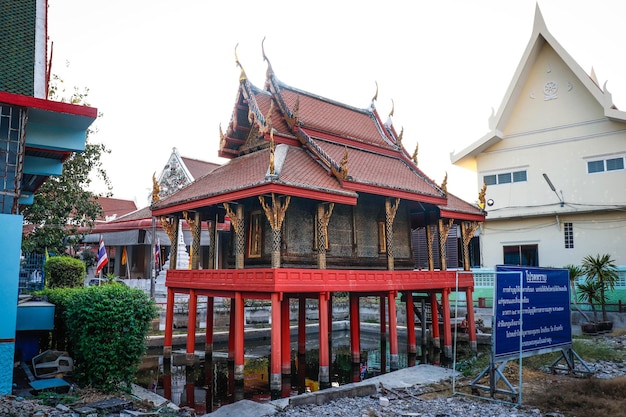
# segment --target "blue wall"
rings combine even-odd
[[[15,344],[18,289],[23,216],[19,215],[0,214],[0,253],[0,317],[3,317],[0,321],[0,394],[11,394],[12,390]]]

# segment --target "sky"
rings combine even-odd
[[[103,114],[93,125],[97,130],[89,142],[105,144],[112,153],[103,156],[103,164],[112,182],[114,198],[134,200],[139,208],[148,206],[154,172],[158,177],[175,146],[183,157],[221,163],[228,161],[218,157],[220,124],[225,132],[234,108],[240,70],[235,65],[235,49],[250,81],[258,87],[264,86],[266,65],[262,58],[261,42],[278,78],[288,85],[359,108],[367,108],[379,85],[376,107],[384,122],[393,108],[393,122],[397,131],[404,128],[403,143],[410,155],[419,144],[418,166],[439,185],[448,174],[448,191],[470,202],[476,202],[479,188],[476,173],[451,165],[450,154],[463,149],[488,133],[488,119],[493,110],[497,111],[531,36],[537,3],[550,32],[588,74],[593,67],[601,86],[606,81],[618,109],[626,108],[626,57],[621,43],[626,37],[626,3],[622,0],[452,0],[420,1],[320,0],[312,1],[268,0],[264,1],[150,0],[49,0],[48,35],[52,44],[52,73],[61,77],[66,90],[89,88],[88,102]],[[107,190],[96,180],[91,190],[100,194]]]

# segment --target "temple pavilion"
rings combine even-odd
[[[263,54],[268,66],[264,88],[254,86],[237,60],[241,73],[232,118],[225,132],[220,129],[219,155],[231,160],[174,194],[152,202],[152,213],[171,237],[170,265],[176,265],[177,230],[183,219],[192,231],[191,269],[167,271],[167,302],[164,357],[170,357],[172,350],[174,295],[189,294],[187,354],[193,358],[198,296],[207,296],[206,354],[212,354],[214,297],[231,298],[229,356],[234,362],[234,382],[244,384],[244,300],[271,300],[271,339],[270,388],[273,393],[281,390],[281,375],[291,374],[289,299],[299,300],[298,353],[305,353],[304,307],[307,298],[319,301],[319,387],[329,387],[330,351],[328,341],[331,326],[332,292],[349,293],[352,362],[358,366],[360,361],[359,298],[367,296],[380,297],[381,331],[389,334],[390,369],[398,369],[398,338],[396,326],[396,305],[407,305],[408,353],[416,352],[413,296],[425,297],[431,305],[433,323],[444,323],[431,329],[433,338],[443,337],[444,349],[451,352],[450,293],[457,290],[466,297],[471,345],[476,346],[472,293],[474,284],[471,273],[446,268],[446,241],[452,225],[459,229],[465,270],[469,272],[468,245],[485,216],[484,210],[447,193],[445,183],[438,185],[422,172],[402,144],[403,132],[398,133],[391,122],[383,122],[375,107],[375,98],[366,109],[355,108],[284,84],[276,76],[267,57]],[[199,235],[205,225],[216,236],[215,225],[230,220],[230,237],[227,242],[213,238],[209,251],[208,268],[200,269]],[[415,270],[411,231],[425,227],[429,269]],[[433,267],[433,252],[439,255],[438,270]]]

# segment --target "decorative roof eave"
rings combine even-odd
[[[467,158],[473,158],[488,147],[496,143],[503,138],[502,131],[508,120],[516,99],[520,94],[529,72],[537,56],[543,47],[547,43],[563,61],[603,109],[605,116],[613,121],[626,122],[626,112],[618,111],[612,101],[612,96],[606,88],[606,82],[602,90],[560,44],[548,30],[538,4],[535,10],[535,17],[532,35],[502,101],[497,114],[493,114],[489,119],[490,132],[466,148],[450,157],[453,164],[462,165],[468,165]]]
[[[185,201],[179,202],[161,207],[159,205],[153,206],[152,212],[153,216],[158,216],[178,213],[184,210],[191,210],[214,205],[226,202],[239,200],[260,195],[273,193],[322,201],[350,205],[356,205],[357,199],[356,194],[350,192],[340,193],[336,193],[325,191],[314,190],[277,183],[267,183],[250,187],[234,191],[227,191],[216,195]]]
[[[445,208],[440,208],[440,217],[445,218],[449,218],[457,220],[466,221],[472,221],[485,222],[486,214],[464,212],[464,211],[449,210]]]
[[[389,188],[376,185],[360,183],[348,180],[343,182],[343,188],[357,192],[364,192],[369,194],[380,195],[388,197],[397,197],[406,200],[439,205],[446,205],[447,201],[446,197],[440,197],[432,195],[420,194],[412,191]]]

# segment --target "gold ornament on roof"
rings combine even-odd
[[[376,101],[377,101],[378,95],[378,91],[379,89],[378,84],[375,80],[376,87],[375,94],[372,98],[372,103]]]
[[[341,162],[341,174],[343,178],[341,179],[346,179],[348,176],[348,154],[347,145],[344,149],[344,155]]]
[[[222,150],[225,146],[226,142],[226,137],[222,130],[221,124],[221,122],[219,126],[220,143],[220,147]]]
[[[160,185],[159,185],[155,175],[157,173],[153,173],[152,179],[153,183],[152,196],[152,201],[153,203],[159,200],[160,199],[159,195],[160,191]]]
[[[264,47],[264,43],[266,38],[265,36],[262,41],[262,54],[263,60],[267,62],[266,79],[267,82],[273,75],[274,74],[273,69],[270,62],[265,53]]]
[[[418,164],[418,151],[419,145],[420,144],[416,143],[416,146],[414,151],[412,155],[412,159],[415,165],[417,166]]]
[[[240,69],[241,71],[239,81],[240,79],[240,82],[247,79],[247,77],[242,65],[241,65],[239,60],[238,57],[237,52],[238,42],[235,47],[235,60],[236,64]]]
[[[447,189],[448,173],[446,172],[442,183],[440,187],[443,191],[446,195],[447,193]]]
[[[400,133],[397,138],[397,145],[400,147],[402,147],[402,142],[404,129],[402,126]]]
[[[393,117],[395,109],[395,104],[393,100],[394,99],[391,99],[392,103],[392,108],[389,114],[390,119],[392,117]]]
[[[486,201],[485,202],[485,197],[487,185],[484,181],[480,192],[478,196],[479,204],[478,204],[481,209],[484,209]]]

